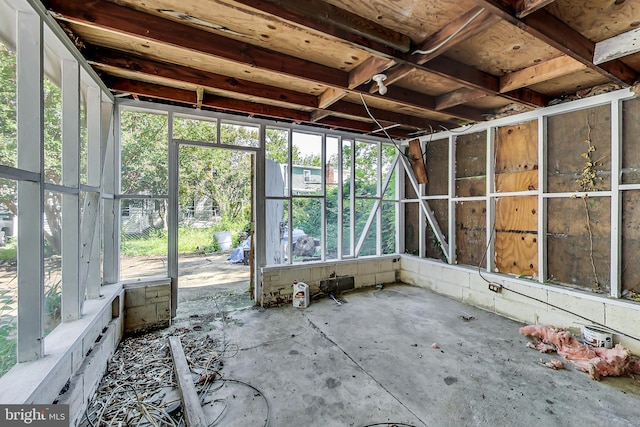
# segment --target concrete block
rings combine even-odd
[[[609,304],[605,303],[606,321],[606,325],[612,328],[630,335],[636,337],[640,338],[640,308],[635,304]],[[640,341],[617,334],[614,337],[614,343],[617,339],[626,346],[629,347],[634,354],[640,355]]]
[[[313,282],[317,282],[319,284],[320,281],[325,279],[328,278],[326,271],[324,266],[315,266],[311,268],[309,273],[310,277],[309,281]]]
[[[501,294],[502,297],[508,300],[525,303],[529,303],[536,300],[533,299],[547,302],[548,298],[548,293],[547,289],[530,287],[525,285],[506,281],[503,281],[503,285],[509,289],[513,290],[514,292],[505,289]],[[519,295],[518,293],[527,295],[528,296]]]
[[[393,261],[398,258],[382,258],[378,260],[379,264],[379,271],[382,272],[390,271],[399,269],[400,264],[401,263],[397,261]]]
[[[423,277],[427,277],[432,278],[438,280],[442,280],[443,269],[442,266],[435,265],[432,263],[424,261],[419,262],[419,275]]]
[[[523,303],[505,299],[499,295],[496,295],[494,301],[496,313],[517,321],[527,324],[535,324],[538,317],[538,312],[546,312],[546,306],[540,303],[534,304]]]
[[[569,295],[549,290],[548,293],[548,302],[556,306],[592,320],[599,323],[605,323],[605,301],[596,301],[589,299],[585,299],[578,295]]]
[[[124,301],[125,307],[129,307],[144,306],[146,299],[146,293],[144,288],[129,288],[125,290],[125,296]]]
[[[442,266],[442,282],[446,282],[462,287],[470,287],[470,272],[465,270],[461,270],[450,268]]]
[[[157,316],[156,305],[147,305],[149,306],[132,307],[125,309],[125,330],[131,330],[140,328],[154,324],[158,321]]]
[[[360,275],[376,273],[379,271],[380,267],[379,263],[377,259],[369,259],[365,260],[357,261],[357,274]]]
[[[147,299],[146,304],[169,304],[170,300],[170,295],[165,295],[167,296],[161,296],[150,298]]]
[[[145,289],[145,299],[154,298],[158,296],[158,286],[146,286]]]
[[[157,317],[158,321],[169,321],[171,317],[171,313],[170,304],[168,303],[166,304],[158,304],[156,305],[157,309]]]
[[[547,309],[549,310],[540,310],[536,312],[536,318],[535,323],[546,325],[550,325],[576,331],[580,329],[580,326],[587,322],[563,311],[552,308]]]
[[[83,346],[77,343],[76,343],[71,350],[72,372],[77,372],[80,368],[84,360]]]
[[[448,296],[457,300],[461,301],[463,297],[462,291],[463,287],[452,283],[442,282],[432,282],[435,283],[435,288],[430,288],[437,293]]]
[[[157,297],[169,296],[170,298],[171,293],[171,289],[169,284],[165,284],[167,285],[163,285],[157,286]]]
[[[483,291],[472,289],[464,288],[462,289],[463,301],[465,303],[473,306],[482,308],[491,311],[495,311],[495,294],[490,291]]]
[[[355,288],[359,288],[373,286],[376,284],[376,274],[362,274],[364,275],[359,275],[355,277]]]
[[[420,273],[420,260],[419,258],[406,255],[403,255],[400,262],[401,266],[400,265],[401,270],[404,270],[415,273]]]
[[[354,276],[354,277],[358,275],[358,266],[357,262],[353,261],[347,261],[349,262],[344,262],[336,264],[336,268],[335,268],[337,276]]]
[[[396,272],[394,271],[388,271],[386,272],[380,272],[376,274],[376,284],[383,284],[392,283],[396,282]]]
[[[400,272],[399,276],[399,280],[404,283],[418,286],[417,280],[418,278],[418,274],[416,273],[404,270],[401,269]]]

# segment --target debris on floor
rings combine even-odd
[[[527,346],[544,353],[555,351],[561,356],[573,364],[576,368],[589,374],[591,378],[597,380],[605,376],[632,376],[640,373],[640,358],[631,355],[630,350],[617,343],[614,348],[594,347],[579,342],[570,332],[558,327],[539,325],[529,325],[519,328],[521,334],[534,340],[534,344],[528,343]]]
[[[546,361],[542,359],[540,359],[539,363],[551,369],[557,370],[560,369],[564,369],[564,365],[562,361],[558,359],[552,359],[548,361]]]

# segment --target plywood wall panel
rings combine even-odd
[[[517,172],[505,174],[500,174],[496,175],[496,192],[513,192],[534,190],[538,190],[538,171],[534,170],[533,171],[523,172]]]
[[[484,196],[486,193],[486,179],[483,177],[479,178],[473,178],[457,179],[455,183],[456,187],[456,196],[461,197],[467,197]]]
[[[525,231],[536,232],[538,223],[538,218],[537,205],[538,201],[537,196],[527,196],[523,197],[507,197],[501,198],[496,201],[496,214],[495,227],[497,231],[514,231],[521,232]]]
[[[449,241],[448,234],[448,200],[429,200],[429,206],[433,212],[439,226],[447,241]],[[427,222],[426,239],[426,244],[425,253],[428,258],[438,259],[443,261],[447,261],[439,242],[429,224]]]
[[[596,150],[590,153],[594,164],[593,169],[597,172],[597,177],[592,186],[591,190],[610,190],[611,140],[610,107],[606,105],[601,106],[552,116],[548,118],[547,168],[548,192],[563,192],[582,191],[581,185],[577,182],[583,178],[583,172],[587,159],[583,156],[588,150],[588,139]]]
[[[486,248],[486,203],[482,201],[456,202],[456,263],[461,264],[475,266],[480,264]]]
[[[425,156],[428,181],[426,185],[426,195],[448,195],[449,164],[448,166],[449,142],[447,138],[440,140],[427,142]]]
[[[495,239],[495,263],[497,271],[502,273],[529,276],[537,276],[538,272],[538,253],[537,234],[525,233],[503,232],[496,232]]]
[[[496,152],[496,157],[495,170],[497,174],[513,172],[521,172],[537,170],[538,166],[538,125],[536,120],[527,122],[498,128],[496,132],[494,145]]]

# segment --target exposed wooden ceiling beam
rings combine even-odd
[[[371,79],[373,75],[379,74],[395,64],[395,61],[391,59],[372,56],[354,69],[349,74],[349,81],[348,88],[353,89]]]
[[[484,82],[474,79],[468,81],[464,78],[479,71],[465,64],[450,60],[445,61],[451,66],[451,76],[439,66],[432,67],[430,62],[422,65],[415,62],[421,57],[414,57],[410,54],[406,55],[407,50],[401,49],[393,50],[370,43],[364,43],[336,33],[333,25],[328,21],[322,20],[311,25],[307,20],[300,17],[296,11],[308,7],[297,0],[279,0],[267,1],[241,0],[240,2],[258,10],[278,16],[291,22],[317,30],[348,42],[357,47],[363,48],[375,55],[395,60],[399,65],[393,76],[387,75],[386,85],[390,85],[394,82],[404,77],[415,68],[422,69],[429,72],[434,72],[444,78],[451,79],[467,87],[483,90],[489,95],[496,95],[501,96],[498,91],[499,85],[499,78],[485,73],[480,73]],[[446,43],[448,48],[481,31],[492,25],[495,18],[484,12],[474,20],[475,25],[467,30],[464,37],[456,37],[454,41]],[[512,101],[535,107],[546,106],[547,98],[541,94],[529,93],[525,90],[523,100],[517,100],[517,94],[511,94],[511,98],[502,94]],[[377,85],[372,85],[370,89],[371,93],[377,92]],[[453,24],[448,31],[456,31]],[[313,10],[312,6],[307,8]]]
[[[214,88],[224,91],[267,99],[272,99],[297,105],[314,108],[318,108],[318,97],[290,90],[221,75],[188,67],[156,61],[109,49],[92,46],[85,52],[85,58],[91,63],[98,65],[105,65],[144,74],[182,81],[201,86]]]
[[[462,88],[437,97],[435,106],[437,110],[443,110],[451,107],[469,102],[473,100],[488,96],[486,92],[475,89]]]
[[[516,16],[519,18],[522,18],[554,2],[556,0],[516,0],[515,3]]]
[[[521,19],[517,18],[513,7],[507,0],[473,0],[479,5],[489,10],[507,22],[519,28],[525,32],[578,61],[611,80],[625,87],[632,85],[638,77],[635,71],[617,59],[603,64],[597,65],[593,63],[595,44],[544,9],[539,10]]]
[[[595,47],[593,60],[594,64],[600,64],[639,52],[640,52],[640,28],[635,28],[635,29],[596,43]]]
[[[546,81],[584,69],[585,65],[567,56],[560,56],[560,57],[514,72],[504,75],[500,80],[500,92],[506,92]]]
[[[418,129],[427,129],[429,126],[436,127],[444,123],[437,121],[408,115],[370,107],[369,110],[376,120],[386,122],[397,123]],[[369,117],[363,105],[344,101],[338,101],[329,107],[327,111],[344,114],[352,116]]]
[[[246,114],[285,120],[296,122],[312,123],[310,118],[311,114],[293,109],[271,106],[245,101],[211,95],[205,93],[202,102],[202,106],[220,110],[233,111]],[[107,77],[106,80],[110,88],[116,91],[130,94],[140,97],[152,98],[192,105],[196,104],[197,99],[196,94],[192,91],[119,78]],[[354,131],[370,133],[378,127],[374,124],[341,118],[337,119],[332,118],[323,120],[323,124],[333,128],[341,128]]]
[[[272,71],[340,89],[348,90],[348,73],[298,58],[223,37],[201,29],[192,27],[160,17],[150,15],[105,1],[93,1],[87,3],[81,0],[46,0],[48,7],[52,7],[60,19],[84,25],[98,27],[135,36],[144,39],[172,45],[187,46],[194,51],[199,51],[216,57],[268,71]],[[387,94],[384,98],[406,105],[434,111],[434,99],[421,94],[404,90],[397,90]],[[477,121],[479,112],[466,116],[459,116],[456,110],[448,113],[461,119]]]
[[[402,52],[409,52],[411,41],[409,37],[389,29],[377,23],[364,18],[320,0],[235,0],[236,3],[240,3],[300,25],[317,30],[321,32],[363,47],[373,53],[383,52],[394,56],[394,50]]]
[[[327,88],[318,98],[318,108],[322,109],[326,108],[335,102],[343,98],[348,92],[348,91],[336,88]]]

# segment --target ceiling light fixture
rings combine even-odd
[[[383,82],[386,80],[387,76],[384,74],[377,74],[372,77],[372,80],[376,82],[378,86],[378,91],[380,95],[385,95],[387,92],[387,86],[385,86]]]

